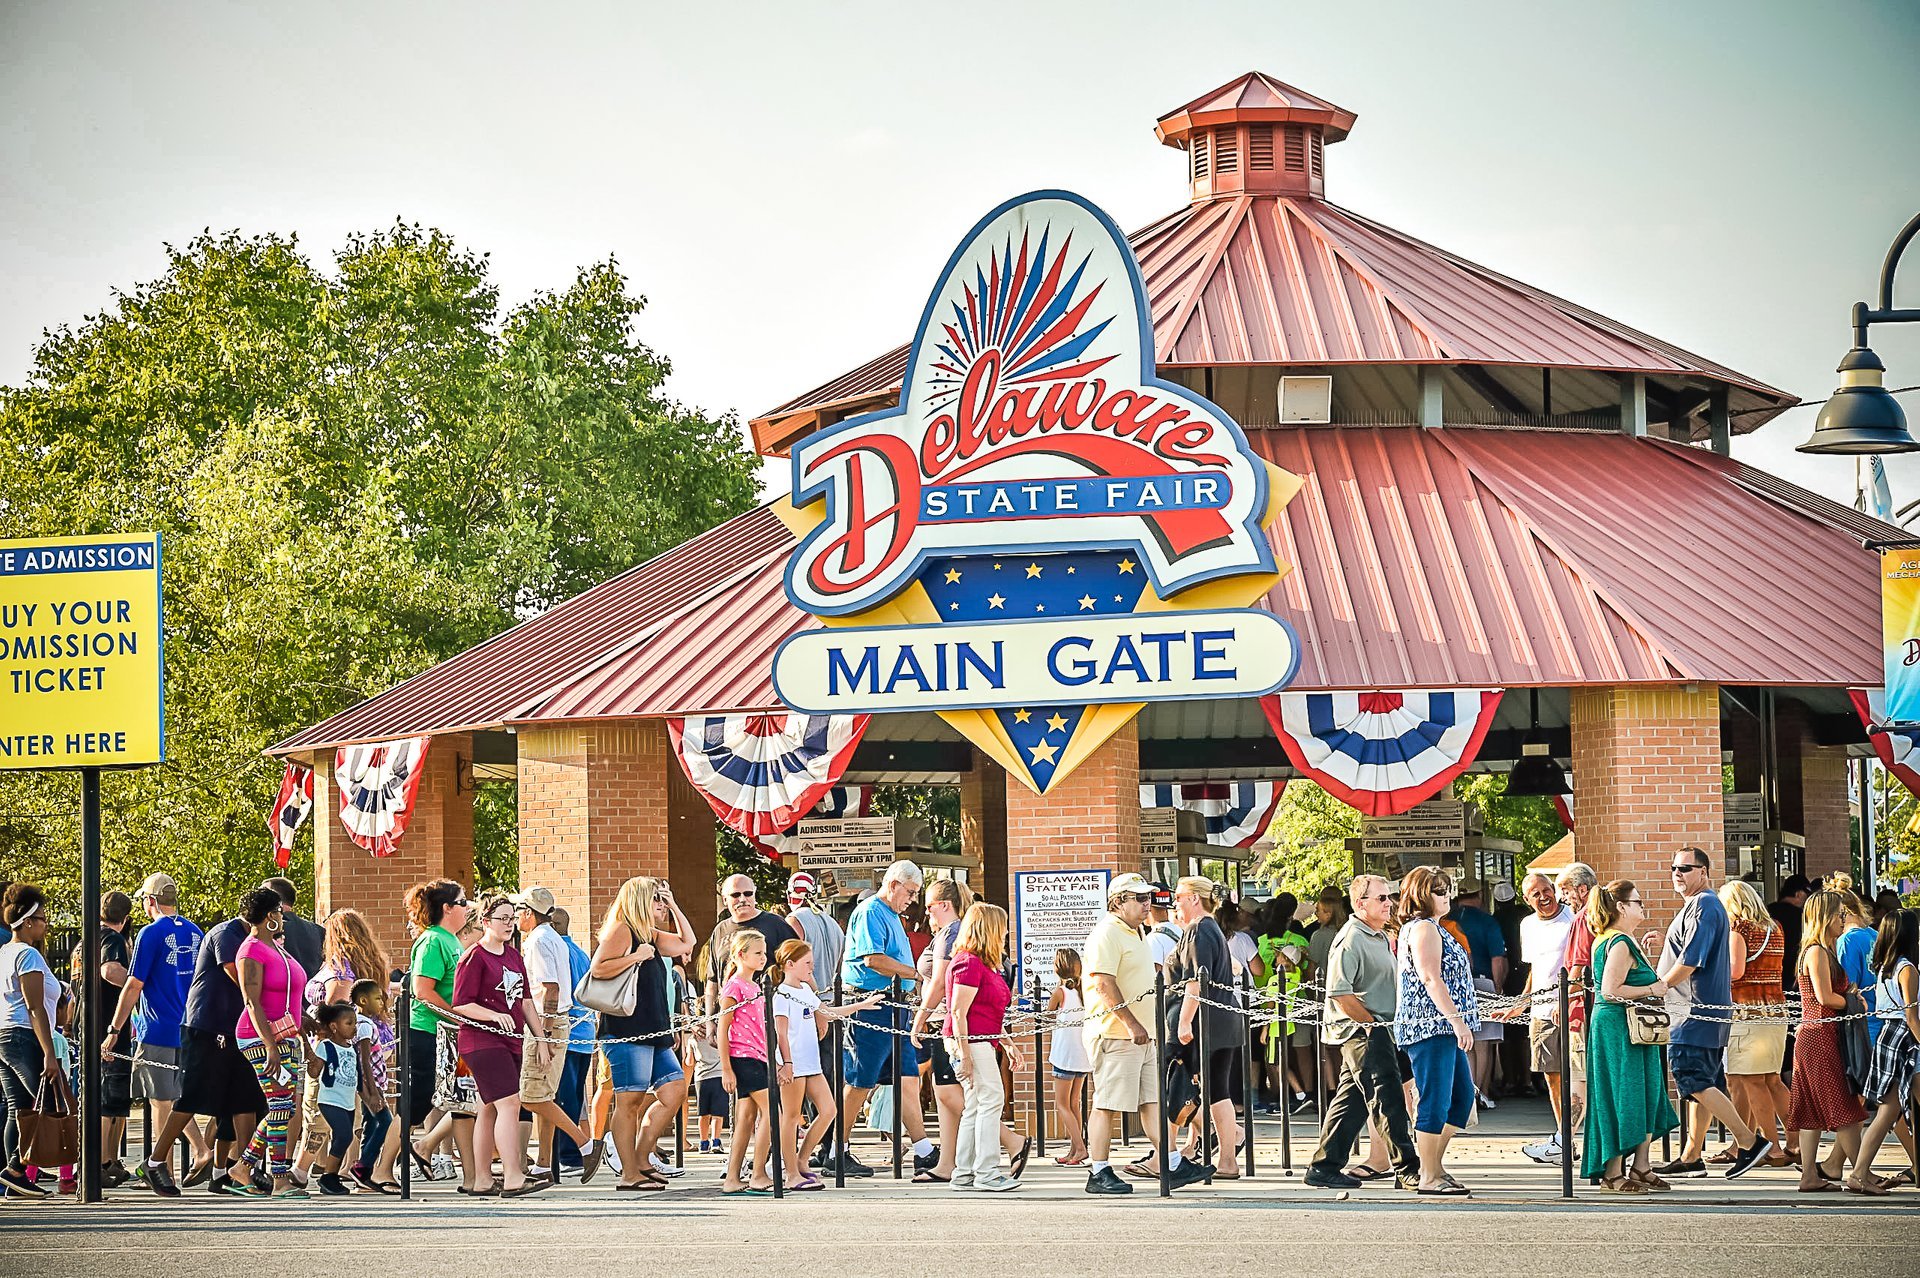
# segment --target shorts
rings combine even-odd
[[[1677,1095],[1683,1100],[1709,1090],[1725,1088],[1725,1048],[1672,1043],[1669,1048],[1669,1061]]]
[[[1737,1076],[1778,1075],[1784,1062],[1787,1037],[1787,1025],[1757,1021],[1737,1021],[1731,1025],[1724,1063],[1725,1074]]]
[[[918,1045],[924,1052],[929,1065],[932,1079],[936,1086],[960,1086],[960,1081],[952,1065],[952,1044],[941,1036],[935,1036]]]
[[[611,1082],[615,1093],[651,1092],[685,1075],[677,1055],[670,1046],[658,1046],[648,1043],[609,1043],[604,1050],[609,1064]]]
[[[563,1044],[556,1044],[545,1065],[541,1065],[538,1044],[529,1036],[524,1040],[519,1091],[524,1105],[532,1105],[557,1101],[561,1080],[566,1068],[568,1052]]]
[[[179,1101],[182,1091],[182,1075],[179,1067],[179,1049],[142,1043],[136,1050],[132,1069],[133,1083],[136,1094],[150,1101],[169,1102]]]
[[[462,1054],[473,1079],[480,1104],[490,1104],[514,1095],[518,1092],[521,1072],[520,1052],[511,1047],[488,1046]]]
[[[103,1062],[100,1086],[100,1110],[102,1117],[110,1119],[129,1117],[131,1108],[132,1065],[130,1061],[116,1058]],[[120,1055],[131,1055],[133,1047],[131,1030],[124,1028],[118,1039],[111,1045],[113,1051]]]
[[[1094,1041],[1092,1051],[1093,1107],[1114,1112],[1135,1112],[1145,1105],[1158,1103],[1160,1094],[1156,1043],[1137,1044],[1128,1039],[1102,1037]]]
[[[718,1117],[724,1121],[730,1117],[731,1107],[731,1098],[719,1076],[700,1079],[697,1088],[697,1112],[699,1117]]]
[[[1558,1026],[1550,1021],[1532,1020],[1529,1022],[1530,1068],[1537,1073],[1555,1075],[1565,1072],[1565,1065],[1562,1057]]]
[[[1428,1135],[1438,1135],[1447,1127],[1465,1129],[1473,1114],[1475,1094],[1468,1057],[1450,1034],[1439,1034],[1408,1044],[1406,1049],[1413,1066],[1412,1077],[1418,1098],[1413,1127],[1416,1132]]]
[[[1090,1071],[1064,1069],[1056,1066],[1052,1068],[1052,1074],[1056,1079],[1069,1081],[1087,1078]]]
[[[729,1057],[736,1084],[735,1094],[743,1099],[766,1091],[768,1087],[768,1074],[766,1062],[753,1058]]]
[[[888,1031],[889,1025],[903,1032],[908,1027],[907,1008],[867,1008],[851,1015],[845,1041],[845,1086],[868,1091],[885,1079],[917,1077],[919,1060],[912,1038]],[[893,1053],[897,1043],[899,1061],[897,1074],[891,1073]]]
[[[1314,1025],[1307,1023],[1295,1024],[1287,1036],[1288,1041],[1294,1048],[1309,1048],[1313,1046],[1314,1040]]]
[[[1585,1086],[1587,1054],[1587,1041],[1584,1031],[1575,1031],[1570,1038],[1570,1069],[1573,1089],[1577,1092],[1583,1091]]]
[[[409,1128],[423,1124],[434,1103],[436,1073],[437,1041],[434,1032],[408,1027],[404,1031],[408,1056],[406,1077],[401,1080],[400,1094],[405,1125]]]
[[[1242,1049],[1237,1046],[1209,1050],[1206,1085],[1209,1101],[1216,1101],[1235,1098],[1237,1094],[1235,1087],[1235,1066]],[[1181,1052],[1181,1058],[1189,1074],[1197,1079],[1199,1073],[1194,1067],[1192,1058],[1196,1049],[1194,1045],[1186,1045]]]
[[[231,1139],[231,1120],[236,1116],[265,1114],[265,1100],[255,1073],[231,1034],[217,1034],[188,1026],[182,1028],[182,1045],[180,1050],[181,1086],[175,1105],[177,1112],[221,1121],[227,1134],[224,1138]]]

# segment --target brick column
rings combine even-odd
[[[1140,806],[1137,726],[1134,721],[1118,731],[1064,781],[1042,797],[1012,778],[1005,783],[1007,870],[1003,883],[1007,901],[1012,899],[1012,873],[1025,870],[1107,868],[1117,873],[1142,871],[1139,831]]]
[[[971,769],[960,780],[961,852],[970,864],[970,883],[985,899],[1004,908],[1010,905],[1007,832],[1007,799],[1009,784],[1005,770],[976,748]]]
[[[1716,884],[1725,878],[1719,698],[1717,685],[1701,684],[1691,690],[1678,686],[1575,688],[1571,695],[1571,724],[1578,858],[1593,867],[1602,882],[1625,877],[1640,885],[1652,926],[1665,926],[1679,907],[1668,870],[1674,850],[1688,844],[1708,851]]]
[[[623,881],[638,874],[668,878],[695,928],[709,927],[716,862],[713,814],[672,756],[664,721],[648,720],[613,724],[565,725],[522,729],[518,737],[520,886],[545,885],[573,916],[575,937],[585,945]]]
[[[1836,871],[1850,871],[1852,864],[1851,818],[1847,798],[1848,762],[1844,748],[1820,746],[1813,739],[1806,707],[1798,701],[1782,699],[1777,716],[1781,823],[1783,829],[1801,835],[1805,841],[1805,871],[1810,879]]]
[[[391,857],[376,858],[352,843],[339,819],[339,795],[333,779],[333,751],[321,751],[312,759],[315,775],[315,919],[320,919],[337,907],[360,910],[394,963],[403,964],[408,946],[403,897],[407,888],[422,880],[445,877],[470,887],[473,873],[473,820],[470,733],[435,735],[428,749],[410,823]]]

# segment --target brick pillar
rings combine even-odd
[[[1007,867],[1003,890],[1011,901],[1012,873],[1025,870],[1107,868],[1117,873],[1142,871],[1137,725],[1131,721],[1046,795],[1036,795],[1021,782],[1010,779],[1005,783]]]
[[[716,862],[713,813],[673,758],[664,721],[648,720],[614,724],[566,725],[522,729],[518,736],[520,886],[545,885],[574,918],[576,939],[586,944],[623,881],[638,874],[668,878],[695,928],[709,927]]]
[[[315,919],[337,908],[353,908],[365,915],[370,927],[396,965],[404,962],[408,944],[403,898],[407,888],[423,880],[445,877],[470,887],[473,873],[473,820],[470,733],[435,735],[427,752],[410,823],[391,856],[377,859],[352,843],[339,819],[339,797],[333,775],[334,752],[322,751],[313,758],[315,777]]]
[[[1848,799],[1849,760],[1844,748],[1817,746],[1808,741],[1802,744],[1798,770],[1802,833],[1805,840],[1805,873],[1811,878],[1839,871],[1851,871],[1853,863],[1851,815]]]
[[[976,748],[971,769],[960,780],[961,853],[970,864],[970,883],[985,899],[1004,908],[1010,905],[1007,836],[1008,778],[1003,768]]]
[[[1571,695],[1572,750],[1578,826],[1575,845],[1579,859],[1592,866],[1602,882],[1625,877],[1639,884],[1653,926],[1665,926],[1679,906],[1668,869],[1674,850],[1688,844],[1708,851],[1716,884],[1725,877],[1719,699],[1717,685],[1700,684],[1691,691],[1679,686],[1575,688]]]

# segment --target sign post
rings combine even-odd
[[[164,761],[163,642],[160,538],[148,533],[0,541],[0,770],[79,770],[81,775],[81,895],[83,972],[90,978],[100,965],[101,769],[151,765]],[[97,1000],[88,998],[79,1048],[82,1071],[80,1141],[82,1202],[101,1200],[100,1088],[102,1012]]]

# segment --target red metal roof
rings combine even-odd
[[[1251,431],[1255,448],[1308,481],[1271,533],[1279,556],[1295,567],[1264,603],[1296,628],[1304,651],[1295,688],[1500,687],[1681,681],[1843,687],[1878,683],[1880,610],[1875,562],[1861,542],[1899,532],[1705,450],[1611,433],[1522,430],[1318,427]],[[514,723],[777,709],[768,677],[772,652],[785,637],[815,623],[786,602],[781,578],[793,538],[767,508],[745,515],[272,748],[279,754],[398,736]]]
[[[1159,118],[1155,130],[1162,140],[1171,143],[1195,129],[1228,122],[1297,122],[1323,124],[1327,142],[1337,142],[1348,135],[1356,119],[1353,113],[1258,71],[1243,75]]]

